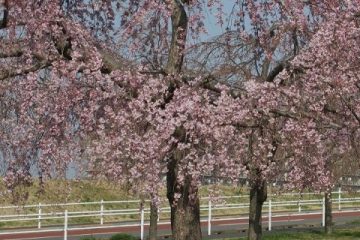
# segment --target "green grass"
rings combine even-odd
[[[337,228],[334,232],[334,233],[330,235],[326,235],[321,231],[317,231],[313,230],[304,232],[290,232],[272,233],[268,233],[264,235],[262,239],[265,240],[353,240],[360,239],[360,227],[351,228],[347,228],[343,227],[341,228]],[[227,238],[222,240],[246,240],[246,236],[241,238]]]
[[[91,236],[83,236],[85,237],[81,237],[80,240],[97,240],[95,237]]]
[[[267,240],[312,240],[316,239],[321,240],[345,240],[356,239],[360,239],[360,232],[338,232],[327,236],[321,233],[291,233],[277,234],[269,236],[266,236],[262,239]]]
[[[128,234],[118,233],[120,234],[116,234],[112,236],[111,236],[109,240],[137,240],[138,238]]]
[[[326,235],[321,231],[315,231],[313,230],[305,232],[293,232],[273,233],[264,235],[262,239],[265,240],[353,240],[360,239],[360,227],[358,228],[341,228],[337,229],[334,233],[330,235]],[[126,239],[138,239],[125,234],[116,234],[109,240]],[[221,240],[246,240],[246,236],[241,238],[226,238]],[[84,238],[84,240],[100,240],[97,238]],[[83,238],[80,239],[83,240]]]
[[[348,230],[346,231],[339,231],[334,233],[330,235],[326,235],[322,233],[318,232],[310,233],[290,233],[282,234],[267,236],[264,237],[264,240],[288,240],[292,239],[297,240],[311,240],[315,239],[324,240],[345,240],[356,239],[360,239],[360,231],[355,232],[353,231]]]

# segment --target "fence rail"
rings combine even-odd
[[[85,229],[85,227],[77,227],[69,228],[69,219],[88,217],[100,218],[99,225],[104,226],[104,218],[110,216],[134,215],[140,217],[140,222],[131,226],[140,226],[140,233],[141,239],[144,239],[145,214],[150,214],[150,209],[143,204],[150,201],[131,200],[127,201],[102,201],[91,202],[44,204],[40,203],[36,205],[30,205],[22,206],[23,209],[37,209],[36,213],[0,215],[0,222],[8,222],[31,221],[37,222],[38,231],[55,231],[64,230],[64,240],[67,240],[68,231],[72,229]],[[294,200],[275,201],[271,199],[279,198],[279,195],[270,195],[269,200],[265,202],[263,206],[265,212],[267,209],[268,227],[270,232],[272,228],[272,219],[275,213],[280,212],[275,210],[284,207],[293,207],[297,208],[297,212],[301,214],[303,206],[318,206],[321,211],[322,217],[321,225],[325,225],[325,199],[321,198],[305,200],[302,199]],[[219,203],[213,202],[213,198],[206,197],[201,199],[208,202],[200,206],[200,212],[206,214],[202,214],[202,221],[207,221],[208,235],[211,235],[212,228],[211,224],[214,219],[220,220],[214,213],[214,211],[236,209],[249,209],[249,203]],[[360,203],[360,197],[343,198],[341,189],[332,193],[338,196],[332,199],[332,203],[337,205],[340,212],[345,204]],[[60,229],[44,229],[43,221],[48,220],[55,220],[57,219],[63,219],[63,227]],[[106,209],[105,207],[110,204],[125,204],[139,204],[139,208]],[[78,211],[69,211],[67,208],[73,206],[99,206],[98,210]],[[248,197],[248,195],[243,195],[239,196],[221,196],[216,198],[217,200],[221,199],[225,200],[234,199],[238,199]],[[61,207],[66,208],[64,211],[46,212],[45,210],[52,207]],[[1,206],[0,209],[19,209],[19,206]],[[159,210],[163,213],[170,213],[170,207],[163,207]],[[280,196],[297,196],[300,194],[292,193],[287,193]],[[308,195],[319,196],[319,194],[307,193]],[[11,233],[22,233],[22,231],[11,231]],[[0,234],[8,234],[9,230],[5,232],[0,232]]]

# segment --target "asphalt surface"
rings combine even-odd
[[[206,219],[201,223],[204,239],[215,239],[220,237],[237,236],[247,235],[246,234],[248,219],[244,217],[240,218],[216,219],[211,220],[212,231],[212,235],[207,237],[208,228]],[[320,212],[309,212],[307,213],[282,213],[272,216],[272,230],[299,228],[300,227],[306,228],[313,227],[320,227],[322,216]],[[68,235],[68,240],[77,240],[86,235],[104,238],[116,233],[128,233],[137,236],[140,234],[140,226],[123,225],[113,226],[102,225],[101,227],[93,225],[95,226],[85,226],[90,229],[75,229],[80,227],[78,226],[69,226]],[[37,229],[26,229],[24,233],[5,233],[4,231],[0,231],[0,240],[33,240],[37,239],[50,240],[60,240],[64,239],[64,232],[59,230],[49,229],[44,228],[40,231]],[[342,225],[360,219],[360,211],[342,211],[333,213],[334,222],[338,225]],[[159,222],[158,227],[159,236],[163,236],[164,239],[170,235],[170,223],[166,222]],[[268,217],[265,215],[262,222],[264,230],[268,231]],[[146,235],[149,226],[145,225],[145,233]],[[41,232],[46,229],[49,232]]]

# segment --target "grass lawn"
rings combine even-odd
[[[329,235],[325,235],[322,230],[312,230],[306,231],[306,230],[295,232],[268,233],[265,234],[262,239],[265,240],[353,240],[360,239],[360,226],[351,225],[355,227],[338,227],[333,234]],[[110,240],[108,239],[89,237],[84,237],[80,240]],[[241,238],[225,238],[220,240],[246,240],[246,236]],[[123,238],[126,239],[128,238]]]
[[[311,230],[304,232],[286,232],[278,233],[266,234],[263,236],[263,240],[354,240],[358,239],[360,240],[360,226],[358,227],[348,228],[343,227],[339,228],[336,229],[333,234],[329,235],[324,235],[323,231]],[[246,238],[244,237],[242,238],[227,238],[222,240],[245,240]]]
[[[308,240],[316,239],[323,240],[345,240],[360,239],[360,229],[354,230],[349,229],[345,230],[339,230],[334,233],[331,235],[327,236],[323,233],[322,232],[302,233],[291,233],[277,234],[266,236],[265,235],[264,240],[291,240],[289,239]]]

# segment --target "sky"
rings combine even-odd
[[[208,11],[205,11],[208,13],[204,16],[206,17],[205,23],[205,26],[208,32],[208,34],[203,36],[201,40],[205,40],[212,37],[222,34],[226,29],[229,19],[228,19],[231,12],[234,4],[234,0],[223,0],[224,4],[224,12],[228,15],[224,20],[224,26],[220,26],[217,22],[216,17],[215,19],[214,13],[212,13]]]

